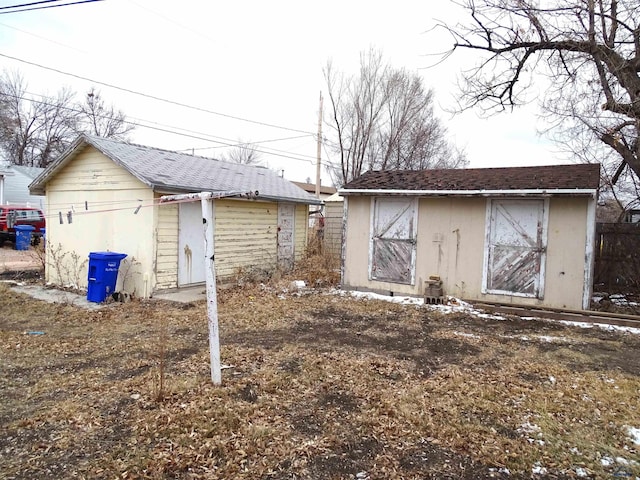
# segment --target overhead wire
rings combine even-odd
[[[39,1],[34,2],[19,4],[13,5],[0,7],[0,10],[8,9],[17,8],[36,5],[48,3],[52,3],[62,1],[60,0],[41,0]]]
[[[76,48],[72,46],[47,38],[42,36],[19,28],[14,26],[9,25],[3,22],[0,22],[0,26],[21,32],[21,33],[35,37],[50,43],[58,45],[75,51],[83,54],[87,54],[87,52]]]
[[[221,144],[222,147],[232,147],[244,145],[246,143],[239,143],[234,140],[218,137],[202,132],[197,132],[179,127],[161,124],[160,123],[133,117],[128,117],[139,121],[122,120],[125,123],[134,126],[190,138],[205,141]],[[313,164],[314,161],[312,156],[303,154],[294,154],[308,157],[310,158],[301,158],[290,152],[283,151],[266,147],[268,149],[254,149],[256,152]],[[71,107],[63,107],[44,101],[26,97],[13,95],[5,92],[0,92],[1,95],[31,102],[47,106],[56,107],[76,113],[82,113],[82,111]],[[263,143],[284,140],[286,139],[272,139],[261,142]],[[294,138],[304,138],[311,134],[307,134],[296,137],[288,137],[287,139]],[[29,95],[39,96],[42,98],[48,98],[40,94],[29,93]],[[148,122],[157,126],[148,125],[139,122]],[[100,118],[110,118],[106,115],[101,115]],[[183,151],[196,150],[194,149],[183,149]],[[202,147],[205,148],[222,148],[220,147]],[[171,129],[181,130],[183,133],[176,131]],[[259,142],[250,142],[253,143],[261,143]]]
[[[5,14],[18,13],[37,10],[55,8],[66,6],[104,1],[105,0],[80,0],[61,4],[51,5],[44,5],[31,8],[27,8],[19,9],[8,11],[0,11],[0,15]],[[45,0],[41,2],[33,2],[29,4],[24,4],[24,6],[29,5],[34,5],[40,3],[49,3],[54,0]],[[12,8],[18,8],[15,6],[1,7],[0,10]]]
[[[7,58],[22,63],[33,66],[67,76],[101,85],[121,91],[169,104],[205,113],[263,126],[306,134],[314,135],[314,133],[298,129],[291,128],[260,121],[248,119],[211,110],[164,98],[108,83],[86,77],[51,67],[45,66],[41,64],[22,59],[0,52],[0,57]]]

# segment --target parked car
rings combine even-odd
[[[6,241],[15,242],[16,236],[14,227],[17,225],[30,225],[34,227],[32,234],[32,244],[37,244],[44,232],[45,226],[45,217],[43,211],[37,208],[13,205],[0,205],[0,245]]]

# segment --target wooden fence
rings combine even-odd
[[[640,223],[597,223],[596,228],[596,247],[594,281],[593,287],[595,292],[620,293],[635,293],[640,292]]]

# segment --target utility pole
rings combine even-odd
[[[317,146],[317,156],[316,173],[316,177],[315,194],[316,198],[320,198],[321,171],[321,153],[322,131],[323,105],[323,101],[322,92],[320,92],[319,109],[318,125]]]

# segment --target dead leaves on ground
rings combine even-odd
[[[640,426],[640,383],[628,350],[640,346],[637,336],[574,329],[551,323],[483,320],[464,315],[443,316],[424,308],[353,299],[319,291],[301,295],[268,286],[220,292],[220,326],[224,369],[221,388],[210,383],[206,311],[204,303],[187,308],[166,302],[132,302],[90,312],[67,305],[50,305],[18,295],[0,285],[0,339],[4,372],[0,379],[1,467],[7,478],[430,478],[529,478],[535,465],[542,465],[550,475],[573,477],[579,469],[595,478],[611,473],[621,465],[604,466],[603,458],[637,460],[636,446],[624,433],[625,425]],[[638,474],[637,464],[624,465],[625,472]],[[163,374],[162,395],[158,395],[159,375]],[[38,328],[44,335],[28,335]]]

